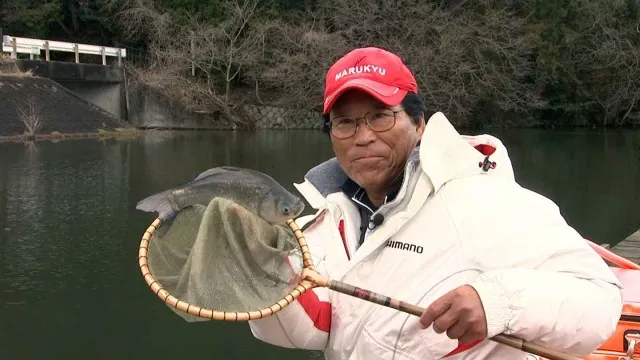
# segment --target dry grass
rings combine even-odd
[[[11,59],[10,55],[5,53],[0,53],[0,77],[6,76],[13,77],[32,77],[34,76],[31,70],[25,71],[21,71],[18,67],[13,59]]]
[[[84,139],[96,138],[101,139],[132,139],[146,134],[146,130],[137,129],[116,129],[116,131],[108,131],[101,129],[95,132],[71,133],[62,133],[55,131],[47,134],[41,133],[36,134],[31,138],[27,138],[22,135],[4,136],[0,136],[0,142],[25,142],[27,143],[35,141],[45,141],[47,140],[56,142],[61,140]]]
[[[11,73],[7,73],[0,71],[0,77],[32,77],[34,76],[30,69],[29,71],[23,72],[18,71],[18,72]]]
[[[35,97],[29,96],[25,101],[24,99],[22,105],[16,103],[16,109],[20,120],[24,126],[24,138],[28,140],[33,140],[44,124],[44,120],[41,113],[40,107]]]

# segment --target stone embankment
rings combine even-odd
[[[106,111],[86,101],[53,80],[21,75],[9,74],[0,76],[0,140],[24,139],[25,133],[31,133],[36,138],[94,137],[115,135],[133,132],[136,128],[116,118]],[[39,124],[37,131],[33,131],[28,128]]]
[[[269,106],[255,105],[243,105],[243,111],[254,120],[256,129],[321,129],[322,125],[322,117],[320,113],[312,111],[300,112],[294,112],[287,109]]]

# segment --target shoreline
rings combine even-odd
[[[30,138],[23,134],[15,135],[0,135],[0,143],[14,142],[23,142],[82,139],[101,138],[136,138],[146,133],[155,131],[162,132],[217,131],[242,132],[267,131],[284,131],[311,130],[322,131],[321,129],[277,128],[240,129],[231,127],[209,128],[187,127],[155,126],[149,126],[147,127],[129,127],[117,128],[113,131],[109,131],[100,129],[96,132],[75,132],[63,133],[55,131],[47,134],[42,133],[37,134]],[[632,131],[640,129],[635,127],[627,128],[599,128],[572,126],[565,127],[551,128],[529,126],[527,127],[515,127],[505,128],[497,127],[473,128],[461,127],[456,129],[461,131],[470,130],[474,131],[511,130],[544,130],[552,132],[573,131],[580,130],[589,132],[612,131]]]
[[[144,130],[127,128],[120,131],[107,131],[89,132],[67,133],[57,133],[57,132],[46,134],[37,134],[30,137],[23,135],[14,135],[0,136],[0,143],[18,143],[58,140],[88,139],[105,138],[103,139],[112,138],[135,138],[141,136],[144,132]]]

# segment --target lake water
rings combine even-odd
[[[0,348],[0,359],[293,359],[321,359],[321,354],[273,347],[255,340],[245,323],[187,323],[170,311],[149,289],[140,274],[137,261],[139,238],[155,216],[135,210],[135,204],[146,196],[189,180],[204,169],[224,165],[248,167],[268,173],[292,191],[309,168],[331,156],[329,140],[324,133],[312,131],[261,131],[252,133],[230,132],[203,132],[157,133],[133,140],[79,140],[30,144],[0,143]],[[562,131],[513,130],[496,132],[509,148],[518,182],[550,197],[559,204],[569,223],[585,236],[599,243],[616,243],[640,227],[640,131]]]

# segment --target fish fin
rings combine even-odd
[[[177,212],[172,212],[161,224],[161,226],[156,229],[155,234],[160,237],[164,237],[168,231],[172,224],[174,220],[177,216]]]
[[[242,168],[234,166],[221,166],[220,169],[223,169],[229,171],[252,171],[254,170],[243,168]]]
[[[212,168],[205,171],[199,174],[193,181],[194,181],[213,175],[225,172],[225,167],[215,167],[217,168]]]
[[[157,194],[152,195],[142,200],[137,203],[136,209],[148,212],[158,212],[158,216],[160,220],[164,222],[168,219],[172,218],[176,216],[176,212],[173,208],[169,200],[169,196],[173,190],[174,189],[167,190]]]
[[[221,167],[217,167],[209,169],[199,174],[194,180],[198,180],[202,178],[221,173],[232,171],[251,171],[253,170],[232,166],[219,166]]]

